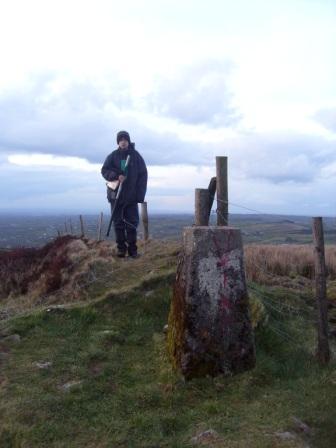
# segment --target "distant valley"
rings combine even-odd
[[[58,232],[62,234],[69,233],[81,235],[79,215],[35,216],[0,215],[0,249],[22,246],[27,247],[35,247],[43,245],[57,236]],[[242,230],[243,239],[245,243],[294,244],[306,244],[312,242],[311,217],[278,215],[232,214],[229,219],[229,224]],[[183,227],[193,225],[194,219],[193,214],[154,214],[149,216],[150,237],[162,239],[177,239],[181,237]],[[85,235],[93,239],[97,239],[98,220],[99,216],[98,215],[84,215]],[[324,218],[325,242],[329,244],[336,244],[336,218]],[[104,216],[102,236],[105,237],[109,216]],[[215,225],[216,216],[214,213],[211,217],[211,223]],[[141,223],[139,229],[139,237],[143,236]],[[113,240],[113,231],[111,236]]]

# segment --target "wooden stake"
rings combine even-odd
[[[327,308],[326,285],[326,278],[325,255],[324,244],[323,223],[321,217],[313,217],[313,237],[314,245],[315,267],[316,298],[317,302],[318,318],[318,342],[316,354],[320,364],[327,364],[330,359],[330,353],[328,335],[328,313]]]
[[[97,240],[100,241],[101,241],[102,230],[103,218],[103,212],[101,212],[100,215],[98,222],[98,231]]]
[[[217,193],[217,226],[228,226],[228,170],[227,157],[216,157],[216,161]]]
[[[73,235],[74,234],[73,229],[72,222],[71,218],[69,219],[70,231],[71,235]]]
[[[143,202],[142,204],[141,202],[141,215],[144,231],[144,241],[147,241],[149,237],[148,215],[147,204],[147,202]]]
[[[81,235],[82,238],[85,237],[84,222],[82,215],[78,216],[80,217]]]
[[[197,188],[199,189],[195,189],[195,226],[208,226],[209,222],[210,195],[209,190],[207,189],[203,189]]]

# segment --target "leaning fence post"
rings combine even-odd
[[[315,262],[315,273],[316,295],[318,314],[318,342],[316,355],[321,364],[327,364],[330,359],[330,353],[328,335],[328,319],[326,289],[326,278],[325,255],[324,244],[323,223],[321,217],[313,217],[313,234]]]
[[[228,226],[228,171],[227,156],[217,156],[216,161],[217,195],[217,226]]]
[[[79,216],[80,220],[81,232],[81,236],[82,238],[85,237],[84,222],[82,215]]]
[[[144,241],[147,241],[149,237],[148,221],[148,217],[147,202],[143,202],[142,204],[141,202],[141,215],[144,231]]]
[[[197,188],[195,191],[195,226],[208,226],[209,222],[209,216],[210,198],[210,194],[208,189]]]
[[[97,240],[100,241],[101,241],[102,230],[103,218],[103,212],[101,212],[99,217],[98,224],[98,229]]]

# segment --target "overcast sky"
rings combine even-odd
[[[335,216],[336,133],[336,4],[334,0],[147,0],[58,0],[0,1],[0,166],[0,211],[93,212],[107,211],[105,184],[99,170],[106,156],[116,148],[115,136],[119,129],[127,129],[149,168],[148,206],[151,211],[192,211],[194,206],[194,188],[207,186],[210,178],[215,174],[215,155],[229,156],[229,202],[269,213]],[[231,213],[245,213],[244,209],[231,205]]]

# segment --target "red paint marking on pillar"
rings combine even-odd
[[[217,263],[217,267],[220,268],[226,268],[228,264],[230,258],[229,253],[225,253],[221,255],[220,245],[219,244],[214,234],[213,236],[213,241],[216,248],[217,253],[219,260]],[[223,284],[224,288],[226,288],[228,283],[228,277],[225,271],[223,273]],[[228,244],[227,248],[229,251],[230,245],[230,240],[233,234],[233,230],[229,229],[231,230],[228,230]]]
[[[230,300],[226,297],[222,295],[221,295],[219,303],[219,307],[221,311],[225,311],[227,314],[229,313],[231,308],[232,308],[232,304]]]
[[[227,254],[223,254],[219,261],[217,263],[217,267],[222,268],[220,267],[224,268],[227,266],[229,258],[229,255]],[[227,281],[228,279],[225,270],[224,269],[223,276],[223,281],[224,287],[225,289],[227,285]]]
[[[220,258],[219,256],[219,261],[217,263],[217,267],[226,267],[227,264],[229,260],[229,254],[223,254]]]

